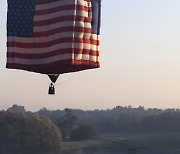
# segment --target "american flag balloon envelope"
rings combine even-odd
[[[101,0],[8,0],[7,27],[7,63],[6,67],[10,69],[19,69],[39,73],[48,74],[52,82],[50,86],[51,90],[48,92],[53,95],[54,84],[60,74],[96,68],[100,67],[99,60],[99,43],[100,27],[101,5]]]

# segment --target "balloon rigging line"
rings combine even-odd
[[[70,75],[72,76],[70,77],[64,81],[63,82],[59,82],[55,83],[55,87],[56,86],[60,87],[58,86],[65,84],[75,77],[76,74],[72,74],[74,75]],[[60,79],[59,78],[59,80],[60,80]]]

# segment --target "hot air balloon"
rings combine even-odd
[[[6,67],[9,69],[19,69],[38,73],[47,74],[52,82],[49,87],[49,94],[54,94],[54,84],[59,76],[59,74],[74,72],[90,69],[98,68],[100,67],[99,60],[99,43],[100,27],[101,5],[101,0],[7,0],[8,4],[7,23],[7,62]]]

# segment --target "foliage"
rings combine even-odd
[[[26,154],[27,152],[30,153],[36,153],[47,152],[52,151],[52,152],[61,150],[60,149],[60,145],[61,141],[60,133],[55,125],[51,122],[49,118],[42,116],[37,115],[39,114],[27,114],[18,112],[6,111],[8,112],[2,111],[0,114],[0,153],[14,153],[12,154],[21,153]]]
[[[9,111],[20,112],[25,113],[26,111],[24,107],[25,106],[19,106],[15,104],[13,106],[7,109],[7,111]]]
[[[73,129],[77,120],[77,117],[73,115],[72,111],[69,109],[65,109],[64,111],[65,113],[62,117],[56,120],[56,125],[60,128],[62,135],[63,140],[69,137],[71,132]]]
[[[87,125],[83,125],[75,129],[71,132],[71,139],[74,140],[83,140],[90,139],[96,136],[96,132],[95,131],[92,127],[92,126]]]
[[[167,109],[165,110],[154,108],[145,109],[145,108],[141,106],[136,108],[134,108],[130,106],[126,107],[118,106],[114,108],[106,110],[95,110],[91,111],[75,110],[71,110],[71,115],[75,116],[78,118],[76,122],[75,120],[77,126],[84,125],[90,125],[95,129],[97,133],[103,134],[122,133],[155,133],[162,132],[166,133],[171,132],[180,132],[180,110],[178,109]],[[62,126],[64,124],[63,122],[65,111],[56,110],[54,111],[48,111],[42,113],[44,114],[42,115],[46,115],[50,117],[53,121],[58,118],[61,119],[61,123],[58,123]]]

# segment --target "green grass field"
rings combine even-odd
[[[77,149],[92,148],[112,148],[119,147],[117,148],[122,148],[124,147],[120,145],[122,144],[112,142],[112,141],[101,139],[95,138],[97,139],[93,139],[78,141],[67,141],[62,143],[62,151],[72,151]]]
[[[160,134],[116,134],[106,135],[100,138],[87,140],[77,141],[67,141],[62,143],[62,151],[72,151],[76,149],[93,148],[118,148],[126,149],[133,148],[176,148],[180,148],[180,134],[178,133],[168,133],[166,134],[162,133]]]
[[[103,144],[102,140],[96,139],[91,139],[89,140],[75,141],[67,141],[62,143],[62,149],[63,151],[72,150],[76,149],[81,148],[93,147],[98,146],[102,144]]]

